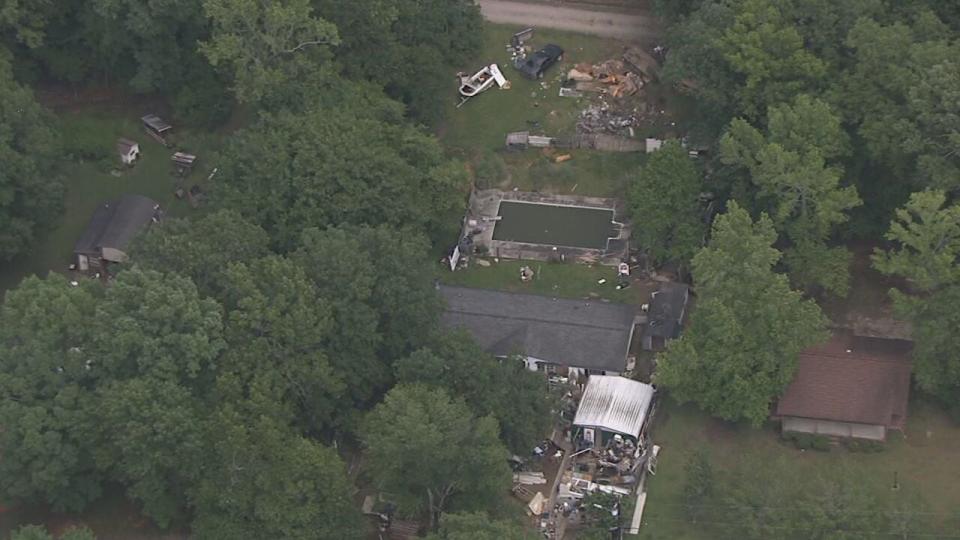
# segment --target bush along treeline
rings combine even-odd
[[[797,0],[692,0],[680,2],[664,0],[654,4],[665,25],[663,80],[692,96],[697,109],[689,140],[712,147],[708,155],[692,164],[679,144],[667,144],[647,161],[633,181],[628,198],[640,240],[654,264],[672,263],[693,277],[699,297],[689,330],[661,355],[658,378],[678,399],[694,401],[718,417],[761,423],[769,405],[791,381],[798,351],[823,339],[826,320],[817,306],[802,298],[843,299],[851,289],[851,240],[876,244],[872,267],[907,284],[891,292],[896,316],[912,323],[915,341],[914,378],[920,388],[959,412],[960,390],[960,339],[954,330],[960,322],[960,207],[957,200],[960,184],[960,13],[952,2],[863,0],[848,2],[813,2]]]
[[[209,210],[196,218],[161,221],[134,242],[129,260],[107,286],[92,280],[30,277],[5,295],[0,320],[0,504],[43,503],[58,511],[79,512],[96,503],[107,487],[119,485],[161,529],[188,527],[196,538],[361,538],[365,527],[343,456],[368,453],[362,476],[400,502],[400,512],[431,524],[440,538],[454,538],[482,520],[492,535],[521,533],[480,513],[509,487],[508,454],[530,449],[546,430],[552,403],[543,375],[525,371],[521,362],[497,361],[465,336],[438,331],[440,301],[433,282],[430,249],[463,205],[467,180],[464,165],[446,157],[438,142],[418,126],[440,119],[449,69],[476,48],[481,34],[479,9],[472,1],[192,0],[148,4],[126,0],[8,3],[0,11],[0,155],[0,258],[14,257],[61,211],[55,156],[60,148],[57,121],[36,104],[26,84],[50,80],[69,85],[106,84],[163,95],[187,121],[216,125],[238,104],[255,111],[254,120],[227,140]],[[45,537],[42,528],[24,528],[20,538]],[[97,152],[75,144],[72,153]]]

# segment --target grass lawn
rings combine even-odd
[[[588,151],[572,151],[573,160],[554,165],[552,157],[533,149],[516,153],[503,152],[505,137],[508,132],[529,130],[534,133],[555,136],[572,134],[580,111],[588,105],[588,98],[561,98],[558,94],[562,78],[573,65],[582,62],[593,63],[620,56],[625,42],[547,29],[537,29],[531,44],[535,49],[552,42],[565,48],[564,61],[550,68],[542,81],[533,81],[523,78],[512,66],[506,46],[517,27],[501,25],[484,24],[485,46],[474,62],[463,67],[463,71],[474,72],[486,63],[497,62],[512,85],[509,90],[492,89],[470,100],[459,109],[455,108],[456,99],[451,99],[446,122],[437,130],[442,140],[451,153],[469,162],[475,167],[481,160],[492,159],[494,152],[505,161],[507,171],[500,188],[611,197],[622,195],[628,180],[645,158],[641,153],[617,154]]]
[[[439,270],[438,278],[446,284],[538,294],[569,298],[597,298],[624,303],[633,303],[646,302],[649,291],[645,288],[633,286],[622,290],[616,290],[616,268],[607,266],[569,263],[551,263],[539,261],[503,260],[497,263],[491,260],[491,267],[482,267],[474,262],[469,269],[453,272],[443,269]],[[534,280],[524,283],[519,279],[520,267],[528,264],[535,272]],[[602,284],[597,283],[601,279],[607,280]]]
[[[194,211],[185,200],[176,200],[173,193],[178,179],[172,175],[170,156],[174,150],[165,148],[143,132],[137,111],[119,111],[111,109],[90,108],[75,112],[64,112],[60,116],[64,138],[80,132],[93,132],[110,148],[112,158],[114,143],[118,137],[130,138],[140,143],[141,157],[134,168],[125,170],[120,177],[111,175],[108,166],[89,162],[70,163],[65,169],[64,180],[66,191],[63,214],[49,232],[42,236],[32,251],[0,267],[0,293],[14,287],[22,279],[31,274],[45,275],[49,271],[64,271],[71,262],[73,246],[85,227],[92,213],[99,204],[128,193],[145,195],[154,199],[172,216],[184,215]],[[213,152],[221,137],[182,130],[175,127],[174,141],[177,147],[198,155],[198,165],[191,176],[181,181],[188,188],[194,184],[203,184],[213,165]]]
[[[713,419],[691,405],[679,406],[668,399],[659,410],[652,439],[662,447],[656,476],[650,479],[648,500],[640,537],[675,540],[717,538],[718,529],[688,523],[682,504],[681,493],[685,479],[685,466],[692,452],[699,447],[707,447],[715,471],[728,471],[743,467],[771,466],[774,471],[792,469],[804,477],[843,475],[856,478],[880,497],[902,497],[922,500],[923,513],[946,530],[960,517],[960,468],[955,460],[960,453],[960,429],[938,408],[921,400],[911,402],[905,435],[892,434],[884,450],[878,453],[854,453],[842,447],[833,447],[830,452],[800,451],[782,442],[774,426],[757,429]],[[895,472],[901,489],[895,492],[891,489]]]

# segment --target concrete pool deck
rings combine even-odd
[[[616,265],[626,256],[629,244],[630,228],[625,219],[625,207],[621,201],[614,199],[568,195],[554,195],[537,193],[490,190],[471,193],[468,213],[464,220],[464,235],[471,235],[475,246],[490,256],[508,259],[553,260],[564,260],[611,265]],[[498,222],[501,218],[501,202],[525,203],[584,209],[605,210],[611,213],[612,220],[610,224],[611,236],[604,248],[583,246],[590,245],[589,240],[576,242],[580,246],[569,246],[556,243],[542,243],[546,241],[562,242],[559,237],[555,238],[548,234],[510,234],[527,241],[518,241],[494,238]]]

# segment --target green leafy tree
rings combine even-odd
[[[211,420],[208,431],[208,452],[203,464],[203,474],[190,496],[196,515],[191,527],[194,536],[216,540],[254,540],[273,538],[334,540],[363,537],[361,516],[351,500],[352,489],[342,462],[333,450],[292,433],[290,429],[267,417],[246,417],[230,406],[223,406]]]
[[[948,205],[945,192],[933,190],[914,193],[904,208],[898,209],[885,238],[894,244],[888,251],[874,250],[873,263],[875,268],[885,274],[903,276],[920,291],[934,291],[944,286],[960,282],[960,204]]]
[[[205,63],[197,51],[196,41],[207,37],[209,23],[198,0],[165,0],[161,2],[143,2],[136,0],[90,0],[78,17],[80,24],[95,25],[97,32],[87,37],[93,43],[84,43],[88,47],[116,48],[125,57],[134,61],[136,67],[129,80],[131,87],[140,92],[175,89],[182,85],[189,85],[195,82],[187,79],[189,72],[197,70],[193,66]]]
[[[291,261],[277,256],[271,256],[247,264],[235,263],[226,271],[225,292],[227,350],[220,361],[220,372],[229,372],[247,387],[273,388],[273,399],[288,403],[295,408],[306,429],[316,432],[329,425],[337,412],[346,412],[342,397],[344,385],[329,363],[326,352],[331,333],[331,315],[329,305],[319,297],[316,287],[301,268]]]
[[[21,0],[4,0],[0,7],[0,28],[8,38],[14,38],[14,43],[19,43],[31,48],[42,46],[44,40],[48,21],[54,4],[53,0],[39,0],[35,1]]]
[[[428,346],[397,362],[395,366],[398,383],[419,383],[435,385],[446,390],[449,394],[462,397],[477,415],[492,415],[498,420],[501,438],[509,449],[521,455],[526,454],[549,430],[554,401],[548,390],[543,374],[529,371],[519,359],[498,360],[484,351],[466,333],[454,333],[438,337]],[[470,377],[464,377],[463,373],[470,373]]]
[[[4,51],[0,48],[0,161],[3,165],[0,169],[0,261],[7,261],[33,247],[39,235],[54,223],[62,208],[63,188],[59,179],[59,143],[52,116],[35,101],[31,91],[15,82]]]
[[[346,227],[323,230],[309,229],[303,233],[302,247],[291,256],[306,272],[317,288],[319,297],[328,302],[332,310],[333,326],[326,349],[331,364],[346,384],[348,394],[355,405],[367,404],[388,388],[392,379],[392,361],[422,347],[435,328],[440,302],[432,283],[432,272],[427,261],[427,242],[422,236],[386,228]]]
[[[918,166],[921,174],[928,179],[931,186],[955,192],[960,189],[960,63],[956,59],[956,54],[960,53],[960,47],[954,46],[951,59],[934,65],[925,69],[918,84],[913,85],[908,91],[909,106],[917,124],[917,132],[924,136],[917,144],[919,153]]]
[[[194,219],[169,219],[150,229],[135,241],[130,258],[139,266],[159,271],[174,272],[190,278],[204,295],[217,296],[224,288],[225,271],[230,263],[247,261],[263,257],[269,253],[269,238],[263,229],[244,220],[238,213],[228,210],[222,210]]]
[[[0,426],[0,455],[0,499],[6,501],[45,502],[60,510],[79,511],[101,494],[101,477],[94,464],[91,436],[82,428],[83,406],[91,400],[93,388],[99,375],[90,365],[96,358],[91,349],[90,326],[98,296],[96,284],[85,281],[75,288],[62,276],[52,273],[47,279],[29,277],[7,294],[0,310]]]
[[[672,260],[686,265],[701,245],[705,231],[699,199],[702,189],[702,176],[682,146],[677,141],[671,141],[651,156],[630,188],[629,201],[635,239],[659,264]]]
[[[845,296],[849,288],[849,254],[844,248],[830,248],[825,244],[837,226],[847,221],[849,210],[861,204],[855,187],[841,185],[842,167],[826,163],[828,158],[836,158],[847,153],[847,140],[838,119],[824,102],[805,96],[798,96],[792,104],[771,107],[769,111],[767,133],[762,133],[742,119],[735,119],[721,142],[721,158],[724,163],[744,168],[758,190],[756,197],[762,206],[769,210],[774,222],[791,242],[786,258],[793,280],[808,289],[820,287],[838,296]]]
[[[35,525],[24,525],[11,533],[10,540],[54,540],[54,537],[43,526]],[[70,527],[59,536],[59,540],[96,540],[96,537],[90,529],[86,527]]]
[[[91,430],[98,432],[98,441],[94,452],[100,468],[125,485],[129,496],[143,504],[143,511],[163,528],[184,516],[183,491],[195,482],[199,474],[198,465],[204,451],[202,439],[202,425],[205,407],[190,391],[174,382],[150,377],[144,377],[107,383],[99,389],[95,409],[89,417]]]
[[[405,123],[397,107],[381,98],[373,103],[378,110],[354,110],[348,106],[331,109],[311,106],[304,112],[287,112],[266,116],[255,127],[246,129],[235,137],[227,149],[220,188],[223,205],[236,209],[267,231],[280,251],[293,250],[304,228],[352,224],[386,225],[397,228],[408,226],[423,230],[436,228],[462,204],[459,187],[465,186],[466,174],[462,167],[444,157],[441,147],[435,139]]]
[[[442,514],[449,510],[470,510],[479,508],[500,496],[509,486],[510,476],[506,460],[507,452],[497,437],[498,429],[496,420],[491,417],[476,418],[462,400],[453,400],[446,391],[419,385],[400,385],[390,391],[383,402],[370,412],[360,430],[373,476],[381,487],[397,497],[402,511],[410,514],[424,512],[430,515],[430,529],[435,528]]]
[[[187,278],[173,274],[162,274],[157,271],[134,269],[122,271],[107,290],[103,301],[97,305],[92,323],[94,335],[94,362],[107,378],[119,380],[145,376],[176,382],[194,388],[202,388],[214,368],[214,362],[224,348],[221,307],[213,300],[201,298],[194,284]]]
[[[441,518],[439,530],[435,533],[428,536],[426,540],[532,540],[534,536],[526,532],[517,524],[502,520],[493,520],[483,512],[464,513],[448,513]]]
[[[657,381],[669,390],[681,402],[694,401],[713,415],[730,420],[746,420],[757,427],[768,417],[770,402],[781,393],[793,377],[800,351],[826,339],[826,320],[816,304],[790,289],[786,277],[772,270],[782,254],[772,247],[777,235],[770,220],[765,214],[755,223],[746,211],[732,201],[727,212],[715,219],[710,243],[693,258],[693,274],[698,296],[698,307],[692,316],[690,326],[680,339],[672,341],[658,359]]]
[[[353,79],[374,81],[383,86],[388,95],[403,102],[407,106],[409,114],[421,122],[435,123],[443,116],[449,96],[448,74],[474,55],[482,46],[482,20],[479,9],[473,0],[322,0],[314,2],[320,15],[337,25],[343,41],[335,52],[344,74]]]
[[[339,41],[336,26],[315,16],[309,0],[286,0],[275,2],[264,2],[260,0],[203,0],[203,7],[213,26],[210,39],[201,44],[200,49],[213,66],[223,66],[230,70],[234,79],[234,90],[238,101],[254,103],[281,95],[293,86],[323,78],[322,72],[330,60],[329,47],[337,45]]]
[[[738,4],[736,17],[719,42],[719,46],[727,62],[743,82],[739,91],[740,109],[748,118],[759,118],[769,106],[789,101],[795,96],[815,87],[826,72],[825,64],[805,48],[802,36],[784,15],[777,2],[770,0],[747,0]]]

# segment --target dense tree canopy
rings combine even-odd
[[[484,513],[464,513],[446,513],[441,520],[439,530],[435,533],[427,537],[427,540],[531,540],[535,537],[522,529],[519,525],[507,521],[493,520]]]
[[[312,106],[301,113],[285,112],[264,117],[260,122],[235,136],[226,152],[226,163],[221,173],[221,197],[224,205],[238,209],[249,219],[263,227],[270,235],[277,249],[286,250],[294,249],[303,228],[349,224],[386,225],[398,228],[408,226],[423,230],[428,226],[435,226],[461,204],[459,189],[464,185],[465,171],[445,158],[436,140],[403,122],[398,108],[381,99],[375,109],[357,110]]]
[[[419,385],[398,385],[389,392],[384,401],[369,414],[359,432],[366,448],[371,471],[378,484],[399,499],[406,511],[429,515],[431,527],[435,526],[442,514],[449,510],[479,510],[509,488],[510,477],[506,449],[497,437],[498,430],[497,421],[491,416],[477,418],[461,399],[453,399],[446,391]]]
[[[516,358],[498,359],[482,350],[466,333],[456,333],[435,338],[428,346],[396,362],[397,383],[420,383],[439,386],[453,395],[462,397],[476,414],[491,415],[498,420],[501,438],[510,450],[523,456],[549,432],[552,402],[548,397],[545,378],[542,373],[530,372],[522,361]]]
[[[0,261],[7,261],[15,256],[33,248],[39,234],[56,221],[62,206],[63,189],[59,180],[58,161],[58,137],[52,116],[37,104],[30,90],[14,81],[4,49],[0,49],[0,164]]]
[[[772,245],[776,237],[771,220],[764,215],[756,222],[734,202],[727,213],[716,218],[709,244],[693,258],[693,278],[697,284],[698,302],[689,327],[680,339],[672,341],[658,359],[656,380],[681,401],[694,401],[710,413],[729,420],[747,420],[758,426],[768,417],[770,402],[781,393],[793,377],[798,356],[801,350],[826,338],[826,321],[816,304],[790,289],[786,277],[772,270],[781,255]]]
[[[676,141],[670,141],[650,157],[630,187],[629,200],[633,228],[632,235],[658,265],[672,260],[686,266],[701,244],[706,230],[700,199],[703,188],[702,175],[684,148]]]
[[[825,102],[801,94],[792,103],[770,107],[768,114],[767,134],[762,133],[742,119],[734,119],[720,143],[722,161],[726,164],[746,169],[756,189],[755,198],[759,206],[770,213],[776,226],[790,243],[785,258],[794,282],[808,289],[819,287],[843,297],[849,288],[849,254],[842,248],[829,248],[827,243],[836,227],[848,219],[847,212],[861,203],[854,186],[842,186],[843,168],[826,161],[847,154],[848,143],[839,121]]]

